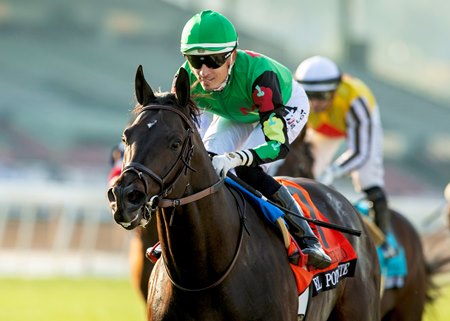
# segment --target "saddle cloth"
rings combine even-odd
[[[397,254],[395,256],[385,260],[381,246],[377,246],[377,252],[379,260],[382,275],[385,279],[384,284],[384,289],[400,288],[404,286],[404,281],[408,273],[407,263],[405,251],[403,246],[397,242],[395,235],[391,231],[385,235],[386,240],[390,245],[391,247],[395,249]],[[365,200],[360,200],[354,204],[355,208],[364,216],[369,217],[369,206]]]
[[[289,256],[298,251],[301,257],[296,264],[290,263],[297,285],[298,294],[301,294],[313,282],[312,297],[319,293],[336,287],[343,278],[353,276],[356,268],[357,255],[349,241],[343,236],[341,232],[331,229],[318,226],[310,223],[311,228],[320,241],[325,252],[331,257],[332,263],[328,268],[318,270],[306,265],[307,260],[307,256],[303,254],[292,236],[288,252]],[[278,178],[277,180],[288,188],[293,196],[302,208],[305,217],[316,219],[322,221],[328,222],[327,218],[319,211],[313,203],[307,191],[300,186],[290,181]],[[258,197],[234,181],[227,178],[226,183],[239,189],[250,201],[258,206],[266,218],[274,225],[278,218],[284,216],[284,213],[277,207]]]
[[[404,249],[396,240],[392,232],[386,234],[386,240],[395,250],[396,248],[397,255],[385,260],[381,247],[377,247],[377,252],[380,263],[381,270],[382,274],[385,279],[384,284],[384,289],[401,288],[404,286],[404,280],[408,273],[407,263],[406,259],[406,255]]]

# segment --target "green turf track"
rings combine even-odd
[[[113,321],[140,321],[145,320],[145,307],[137,293],[132,287],[129,279],[89,279],[85,278],[79,279],[8,279],[0,278],[0,320],[5,321],[98,321],[102,320]]]
[[[73,279],[52,278],[48,279],[10,279],[0,278],[0,321],[7,321],[104,321],[145,321],[145,309],[140,297],[132,287],[128,279],[93,279],[89,278]],[[424,321],[450,321],[450,283],[446,282],[447,286],[441,290],[441,295],[433,306],[428,306]]]

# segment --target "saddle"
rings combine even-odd
[[[357,257],[356,253],[349,241],[338,231],[314,225],[310,223],[312,230],[318,238],[324,250],[332,259],[332,264],[328,267],[324,269],[315,269],[309,266],[306,266],[307,256],[302,253],[301,249],[290,233],[286,243],[286,236],[282,237],[287,250],[287,255],[291,258],[292,256],[299,255],[299,259],[293,264],[292,259],[290,265],[296,281],[298,294],[303,293],[312,284],[312,297],[319,293],[336,287],[341,280],[346,277],[352,277],[355,272]],[[299,185],[288,180],[277,178],[278,182],[286,186],[301,207],[305,216],[306,217],[328,222],[328,219],[317,209],[307,191]],[[284,214],[279,208],[258,197],[234,181],[227,178],[226,183],[235,188],[239,189],[249,201],[258,206],[266,219],[277,227],[287,225],[279,223]],[[284,235],[282,227],[280,231]]]

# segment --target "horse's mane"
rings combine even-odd
[[[168,92],[153,92],[157,99],[151,104],[161,105],[176,106],[184,111],[190,118],[195,124],[199,125],[199,117],[201,112],[199,108],[195,102],[190,98],[186,106],[184,107],[179,104],[174,93]],[[133,113],[133,117],[136,117],[142,110],[146,106],[140,105],[142,104],[137,103],[134,108]]]

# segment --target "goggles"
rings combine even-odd
[[[313,92],[309,91],[305,93],[307,94],[309,100],[328,100],[332,98],[334,93],[334,91],[317,92]]]
[[[228,52],[216,54],[206,55],[185,55],[186,58],[192,67],[196,69],[201,69],[201,68],[203,64],[207,66],[209,68],[216,69],[222,66],[223,66],[226,61],[231,55],[233,51]]]

